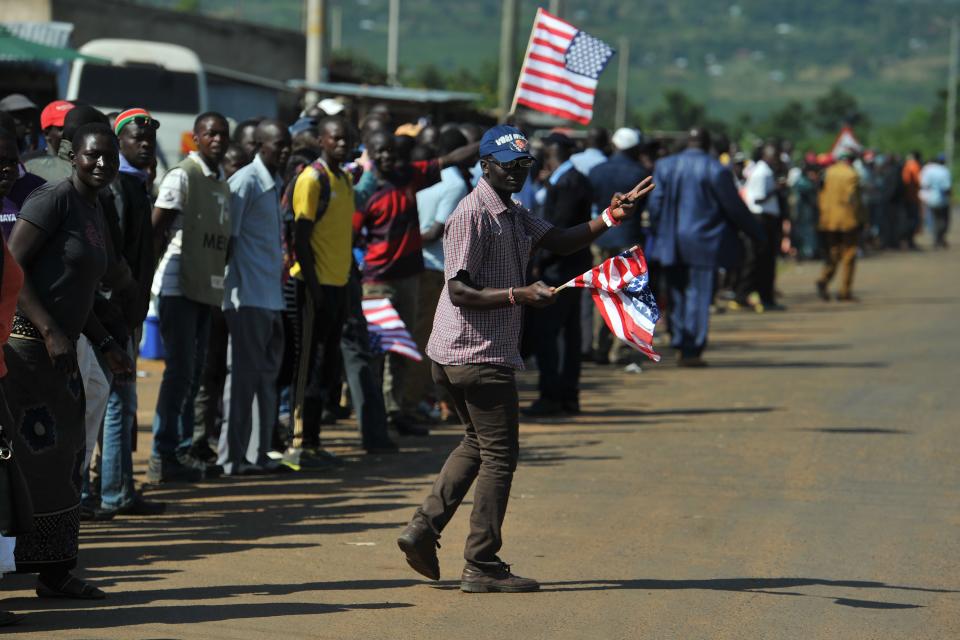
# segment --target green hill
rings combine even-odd
[[[897,123],[914,105],[931,106],[945,83],[950,17],[960,14],[960,2],[953,0],[818,0],[803,3],[792,0],[647,0],[567,0],[565,17],[579,27],[614,44],[623,35],[631,40],[630,109],[645,113],[660,105],[664,91],[678,88],[704,104],[711,115],[728,120],[746,112],[759,119],[794,99],[808,104],[835,84],[854,95],[873,123]],[[498,52],[500,0],[401,0],[400,62],[404,81],[413,84],[425,77],[423,66],[432,65],[447,75],[464,69],[479,77],[491,78]],[[342,12],[342,48],[382,65],[386,54],[387,0],[327,1]],[[201,11],[211,15],[295,29],[301,28],[303,0],[139,0],[154,5]],[[518,46],[522,50],[538,3],[522,0]],[[614,89],[616,70],[608,68],[600,87]],[[613,108],[606,100],[601,109]]]

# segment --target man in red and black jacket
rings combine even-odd
[[[394,135],[384,131],[376,131],[368,137],[366,144],[373,162],[378,188],[369,198],[359,217],[358,226],[366,231],[366,254],[363,271],[363,294],[365,298],[388,298],[412,336],[416,334],[417,303],[419,275],[424,270],[416,192],[438,182],[442,168],[458,164],[476,153],[478,143],[465,146],[434,160],[410,162],[399,153]],[[427,435],[427,429],[416,424],[412,418],[415,400],[405,396],[403,381],[407,363],[402,356],[388,352],[384,366],[383,381],[384,399],[390,422],[402,435]]]

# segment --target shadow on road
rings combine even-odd
[[[879,428],[869,427],[826,427],[822,428],[808,428],[796,429],[796,431],[824,433],[831,434],[851,434],[874,435],[893,435],[908,434],[912,432],[896,429]]]
[[[542,591],[553,592],[609,590],[678,590],[695,589],[757,593],[785,596],[797,596],[829,599],[840,605],[859,608],[882,609],[907,609],[922,608],[924,605],[844,598],[773,590],[809,586],[821,586],[863,589],[885,589],[935,593],[960,593],[956,590],[892,585],[874,581],[844,580],[832,580],[809,578],[722,578],[697,580],[660,580],[656,579],[567,581],[542,583]]]
[[[875,369],[888,367],[889,363],[876,361],[858,362],[821,362],[799,361],[770,361],[750,360],[716,361],[712,360],[709,368],[771,368],[794,369]]]
[[[585,415],[601,417],[614,417],[633,416],[637,418],[671,416],[727,414],[742,414],[765,413],[779,411],[778,407],[762,406],[758,407],[713,407],[679,408],[652,410],[641,409],[633,410],[614,409],[590,410],[585,412]],[[659,425],[663,421],[658,421]]]
[[[4,629],[5,634],[28,633],[74,629],[103,629],[148,624],[161,624],[178,625],[208,622],[225,622],[224,632],[228,630],[230,621],[259,618],[280,618],[290,616],[302,616],[362,610],[392,609],[412,607],[410,603],[387,602],[354,604],[269,602],[258,604],[197,604],[130,607],[128,602],[111,601],[110,608],[81,608],[38,612],[29,615],[25,621],[18,626]]]

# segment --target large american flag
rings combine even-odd
[[[422,356],[418,349],[417,345],[397,312],[387,298],[367,299],[362,301],[362,307],[372,342],[376,344],[375,350],[381,352],[393,352],[418,362],[422,361]]]
[[[655,361],[661,360],[652,345],[654,329],[660,315],[655,298],[649,286],[649,276],[644,254],[638,246],[634,246],[564,284],[563,287],[591,287],[593,300],[609,328],[617,337]]]
[[[615,52],[609,45],[540,8],[536,15],[530,40],[519,78],[514,103],[587,125],[592,119],[594,99],[599,76]]]

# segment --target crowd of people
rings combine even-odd
[[[195,120],[192,149],[178,164],[157,175],[157,120],[143,107],[107,114],[87,105],[56,101],[39,110],[22,95],[0,101],[0,222],[4,242],[0,293],[1,385],[0,425],[24,473],[34,507],[33,522],[15,537],[16,571],[37,573],[40,597],[103,598],[103,591],[70,573],[77,563],[79,521],[161,514],[166,505],[145,498],[135,485],[132,460],[138,407],[136,361],[144,323],[154,309],[166,361],[153,420],[147,482],[194,482],[215,477],[326,471],[342,465],[341,458],[323,446],[322,427],[356,416],[363,449],[374,455],[398,452],[397,437],[427,437],[433,424],[465,422],[471,434],[470,398],[464,398],[449,366],[431,370],[430,357],[417,361],[374,340],[361,302],[387,299],[422,355],[470,352],[515,369],[527,359],[539,369],[538,398],[522,412],[533,417],[578,413],[581,364],[630,365],[637,355],[614,338],[581,289],[553,289],[626,248],[643,246],[672,347],[681,366],[703,366],[711,311],[783,311],[775,286],[778,260],[823,258],[825,266],[815,288],[826,301],[834,271],[842,270],[838,300],[852,301],[854,261],[863,250],[913,249],[926,212],[937,247],[946,247],[951,176],[941,157],[923,166],[917,152],[905,158],[844,149],[834,158],[807,153],[798,159],[785,141],[761,144],[751,157],[698,127],[687,134],[680,150],[633,129],[554,130],[530,142],[511,126],[485,130],[472,123],[398,123],[383,104],[357,118],[343,102],[329,98],[309,107],[292,123],[266,118],[233,123],[218,112],[201,113]],[[447,247],[476,244],[516,262],[524,282],[504,287],[503,300],[486,299],[463,273],[515,266],[477,262],[485,254]],[[529,313],[503,316],[497,335],[520,343],[517,358],[481,335],[438,326],[467,321],[461,306],[489,309],[527,304]],[[518,206],[533,214],[514,246],[501,247],[486,234],[510,216],[447,224],[460,205],[497,214]],[[435,538],[458,504],[435,503],[426,526],[429,498],[407,542],[412,553]],[[652,175],[656,190],[614,206]],[[459,488],[481,462],[472,457],[454,481]],[[562,242],[547,231],[574,228],[587,230]],[[487,504],[496,520],[504,494]],[[512,194],[515,205],[498,201],[495,194]]]

